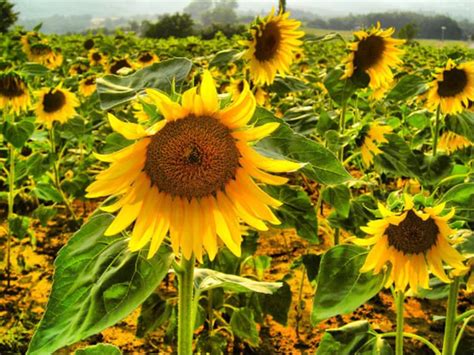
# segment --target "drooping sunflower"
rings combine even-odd
[[[294,60],[294,54],[303,43],[298,39],[304,36],[304,32],[297,29],[301,26],[301,22],[293,19],[289,19],[290,13],[286,12],[275,15],[275,11],[273,8],[268,16],[263,19],[258,18],[256,24],[252,27],[250,31],[252,39],[249,41],[242,41],[242,44],[248,46],[243,57],[249,61],[250,74],[253,82],[258,85],[265,84],[270,84],[274,81],[276,74],[284,75],[289,72],[290,66]]]
[[[438,143],[438,150],[445,151],[448,155],[451,154],[457,150],[460,150],[469,147],[473,146],[473,143],[466,138],[461,135],[455,133],[451,131],[446,131],[441,134],[440,139]]]
[[[256,127],[247,127],[256,107],[255,100],[246,83],[242,93],[230,106],[220,109],[216,86],[208,71],[203,74],[199,90],[195,87],[183,93],[180,104],[160,92],[147,89],[148,94],[165,118],[147,129],[137,124],[123,122],[109,114],[109,120],[113,129],[128,139],[136,139],[137,142],[115,153],[96,156],[100,160],[111,163],[110,167],[98,175],[95,182],[87,188],[88,197],[117,196],[117,201],[101,209],[110,212],[121,210],[105,234],[114,235],[135,222],[129,244],[131,251],[138,250],[151,242],[148,256],[153,257],[169,230],[172,247],[175,253],[181,252],[187,260],[193,254],[201,261],[204,248],[212,260],[215,256],[218,248],[218,237],[235,255],[240,255],[241,231],[239,224],[240,220],[259,230],[267,230],[266,221],[276,225],[280,223],[270,208],[280,206],[281,202],[271,197],[258,186],[254,178],[264,183],[277,185],[284,184],[288,179],[267,173],[291,172],[300,168],[301,164],[288,161],[271,159],[258,153],[249,144],[268,135],[278,127],[279,123],[269,123]]]
[[[378,154],[383,153],[377,145],[379,144],[386,143],[389,141],[385,138],[385,134],[392,133],[392,128],[389,126],[375,122],[374,122],[369,125],[366,125],[361,131],[360,136],[356,139],[356,143],[360,146],[362,158],[363,162],[365,166],[370,166],[373,162],[373,157]]]
[[[107,60],[106,56],[102,53],[96,50],[91,50],[88,55],[89,61],[91,66],[93,66],[104,65]]]
[[[125,68],[132,70],[134,66],[133,65],[127,58],[122,58],[124,59],[119,59],[111,61],[108,67],[108,73],[113,74],[121,74],[118,72],[122,70]]]
[[[379,21],[375,27],[367,31],[360,31],[354,32],[355,40],[348,45],[351,52],[345,60],[345,71],[342,79],[353,77],[355,75],[359,76],[368,75],[369,79],[368,86],[372,89],[377,89],[381,87],[388,87],[393,79],[392,68],[398,66],[402,61],[400,57],[405,52],[397,47],[405,42],[404,40],[390,38],[396,29],[390,28],[384,30],[380,28]]]
[[[156,62],[159,62],[158,56],[155,54],[151,52],[147,51],[140,53],[137,59],[137,62],[140,67],[145,67],[150,65]]]
[[[83,45],[84,49],[89,50],[90,50],[94,47],[95,43],[93,39],[91,38],[86,39],[83,43]]]
[[[405,205],[403,211],[398,213],[391,211],[379,202],[379,210],[383,218],[369,222],[366,227],[360,228],[371,237],[364,239],[358,239],[354,242],[359,245],[373,245],[360,272],[367,272],[372,271],[376,274],[380,272],[387,263],[391,264],[390,276],[386,285],[387,287],[394,283],[396,290],[405,291],[408,285],[415,293],[419,287],[429,289],[429,275],[430,271],[443,282],[447,283],[451,281],[444,270],[443,261],[458,272],[467,269],[463,263],[464,258],[457,250],[452,247],[448,237],[453,234],[453,230],[449,227],[448,222],[454,215],[454,208],[446,214],[442,215],[446,203],[431,207],[426,207],[422,209],[417,209],[414,204],[412,196],[404,195]]]
[[[54,120],[62,123],[66,122],[76,114],[75,108],[79,106],[79,102],[76,96],[69,90],[62,88],[60,84],[57,88],[43,88],[36,93],[38,100],[35,106],[35,110],[38,123],[45,125],[48,129],[52,127]]]
[[[28,88],[26,84],[22,78],[17,73],[13,72],[9,72],[0,74],[0,109],[7,111],[13,112],[17,114],[21,111],[26,111],[30,105],[31,102]]]
[[[92,95],[96,90],[96,80],[95,76],[89,76],[80,81],[79,86],[79,91],[84,97],[88,97]]]
[[[439,104],[442,114],[452,114],[461,112],[464,107],[468,106],[469,100],[474,101],[474,61],[466,62],[461,64],[457,64],[449,58],[445,68],[436,69],[435,80],[430,83],[430,88],[427,94],[427,99],[426,106],[432,110],[436,110]]]

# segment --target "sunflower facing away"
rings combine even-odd
[[[30,97],[28,89],[26,84],[19,75],[13,72],[6,73],[0,74],[0,109],[7,111],[8,110],[17,114],[21,111],[27,110],[30,105]]]
[[[36,103],[35,110],[37,119],[36,121],[43,124],[48,128],[52,127],[54,120],[62,123],[66,122],[76,114],[75,107],[79,107],[79,102],[75,95],[68,90],[59,86],[55,88],[43,88],[37,92],[38,102]]]
[[[463,106],[467,107],[470,100],[474,101],[474,61],[458,64],[449,59],[445,68],[439,69],[435,75],[435,80],[431,82],[430,89],[427,94],[427,107],[435,111],[439,104],[442,114],[452,114],[462,112]]]
[[[357,239],[355,243],[361,245],[373,245],[360,272],[372,271],[376,274],[380,272],[386,263],[391,263],[391,269],[387,287],[394,283],[396,290],[405,291],[408,284],[415,293],[419,287],[429,289],[429,270],[442,281],[449,284],[450,280],[443,267],[443,261],[457,271],[465,270],[466,268],[463,263],[464,257],[450,245],[449,237],[454,231],[448,226],[448,221],[455,213],[454,209],[442,216],[445,204],[443,203],[434,207],[426,207],[422,210],[415,208],[412,197],[405,194],[405,208],[401,213],[394,213],[379,203],[379,210],[384,218],[369,222],[367,226],[360,228],[371,236],[366,239]]]
[[[79,84],[79,91],[84,97],[88,97],[92,95],[96,90],[96,80],[95,76],[90,76],[81,80]]]
[[[461,135],[455,133],[451,131],[444,131],[441,135],[438,145],[438,150],[445,151],[448,155],[453,153],[458,150],[473,146],[473,143],[466,138]]]
[[[127,58],[126,58],[114,60],[109,64],[108,69],[108,73],[118,75],[123,72],[130,71],[133,69],[133,65]]]
[[[266,221],[276,225],[280,223],[270,208],[281,206],[281,202],[271,197],[258,186],[254,179],[269,184],[278,185],[286,183],[287,179],[267,173],[291,172],[300,168],[301,164],[288,161],[272,159],[259,154],[249,144],[268,135],[278,127],[279,123],[269,123],[256,127],[247,127],[256,107],[255,100],[246,83],[242,94],[230,106],[220,109],[216,88],[210,73],[206,71],[203,75],[199,91],[195,87],[182,94],[181,104],[177,103],[158,91],[146,90],[148,94],[165,118],[147,129],[137,124],[123,122],[109,114],[109,120],[113,129],[128,139],[137,139],[136,143],[110,155],[96,155],[99,160],[111,163],[110,167],[98,175],[95,182],[87,188],[89,198],[113,195],[119,198],[115,202],[101,209],[110,212],[121,210],[105,234],[113,235],[122,231],[135,221],[128,247],[133,251],[141,249],[151,241],[148,257],[153,257],[169,230],[172,247],[175,253],[181,252],[187,260],[194,254],[201,262],[204,247],[212,260],[219,249],[217,235],[234,254],[240,255],[241,233],[240,220],[259,230],[267,230]]]
[[[391,37],[395,30],[391,28],[384,30],[380,28],[380,22],[375,27],[368,31],[358,31],[354,33],[355,41],[349,44],[349,48],[351,52],[345,61],[345,71],[342,79],[353,77],[355,75],[364,75],[364,73],[369,76],[370,80],[368,85],[372,89],[376,89],[389,86],[393,79],[392,68],[402,63],[401,56],[404,51],[396,47],[404,43],[404,40],[395,39]]]
[[[392,127],[374,122],[367,126],[362,130],[360,137],[356,141],[360,143],[362,159],[365,166],[370,166],[373,162],[373,157],[383,152],[378,148],[377,144],[386,143],[389,141],[385,138],[385,134],[392,133]]]
[[[275,10],[272,10],[266,18],[257,20],[260,21],[250,30],[252,39],[248,41],[241,42],[248,47],[243,57],[249,61],[250,73],[253,82],[258,85],[265,84],[271,84],[274,80],[277,73],[283,75],[289,71],[289,68],[295,58],[295,53],[302,42],[299,38],[303,37],[304,31],[297,31],[301,23],[293,19],[289,19],[290,13],[286,12],[275,15]]]

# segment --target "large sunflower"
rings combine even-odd
[[[356,142],[360,144],[361,150],[362,159],[365,166],[370,166],[373,162],[373,157],[378,154],[383,153],[377,145],[377,144],[386,143],[389,141],[385,138],[385,134],[392,133],[392,127],[374,122],[369,125],[365,126]]]
[[[474,101],[474,61],[467,62],[462,64],[457,64],[449,59],[445,67],[437,70],[435,76],[435,80],[431,82],[430,89],[427,94],[427,106],[434,111],[439,105],[442,113],[447,114],[453,114],[463,111],[463,106],[467,107],[470,100]]]
[[[454,231],[449,227],[448,221],[455,213],[454,209],[442,216],[445,204],[443,203],[434,207],[426,207],[422,210],[415,208],[412,196],[405,195],[405,202],[404,211],[396,214],[379,203],[379,210],[383,218],[369,222],[367,226],[360,228],[371,236],[366,239],[357,239],[355,243],[361,245],[373,245],[360,272],[372,271],[377,275],[388,262],[392,265],[387,287],[394,283],[397,290],[405,291],[408,284],[415,293],[419,287],[429,289],[429,270],[442,281],[446,283],[451,282],[443,267],[443,261],[458,271],[465,269],[463,256],[451,246],[448,238]]]
[[[250,41],[243,41],[242,43],[249,47],[245,52],[244,56],[249,62],[251,78],[255,84],[271,84],[274,80],[277,73],[283,75],[288,72],[290,66],[294,60],[295,53],[302,42],[300,39],[305,33],[297,30],[302,23],[293,19],[289,19],[290,13],[286,12],[275,15],[275,10],[272,10],[266,18],[257,20],[257,24],[250,30],[252,38]]]
[[[37,92],[38,102],[36,103],[35,110],[38,123],[44,124],[47,128],[51,128],[54,121],[64,123],[75,115],[76,115],[75,107],[79,107],[79,102],[75,95],[68,90],[59,86],[55,88],[43,88]]]
[[[27,110],[30,105],[30,97],[28,89],[26,84],[19,75],[13,72],[6,73],[0,74],[0,109],[7,111],[8,110],[17,114],[21,111]]]
[[[345,72],[342,78],[349,78],[354,76],[367,75],[370,80],[368,85],[372,89],[385,88],[389,86],[393,79],[392,67],[399,65],[402,61],[400,57],[404,51],[396,47],[403,44],[404,40],[395,39],[391,37],[395,30],[391,28],[384,30],[380,28],[380,22],[375,27],[368,31],[358,31],[354,33],[355,41],[349,44],[349,48],[351,52],[345,61]]]
[[[147,90],[148,94],[165,118],[147,129],[135,123],[125,123],[109,114],[109,120],[113,129],[128,139],[137,139],[137,142],[117,152],[107,155],[97,155],[98,159],[111,163],[110,167],[98,175],[95,182],[87,188],[89,198],[113,195],[119,198],[115,202],[101,209],[110,212],[121,210],[105,234],[113,235],[122,231],[135,221],[129,245],[132,251],[139,250],[151,241],[148,257],[153,256],[169,231],[174,253],[181,251],[187,260],[193,254],[201,261],[204,247],[212,260],[215,256],[218,248],[217,235],[234,254],[240,255],[241,234],[240,219],[259,230],[267,230],[266,221],[276,225],[280,223],[269,207],[279,207],[281,202],[271,197],[258,186],[254,179],[270,184],[278,185],[286,183],[287,179],[266,172],[289,172],[300,168],[302,164],[265,157],[258,153],[250,146],[250,142],[258,140],[268,135],[278,127],[279,123],[269,123],[256,127],[247,127],[256,107],[255,100],[247,84],[239,98],[226,108],[220,109],[216,88],[210,73],[205,71],[199,91],[195,88],[188,90],[182,96],[180,105],[158,91]]]

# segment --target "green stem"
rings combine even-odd
[[[302,264],[302,275],[299,287],[298,298],[297,310],[296,321],[296,331],[297,339],[300,340],[299,326],[302,318],[302,302],[303,290],[306,273],[306,268],[304,264]]]
[[[435,355],[441,355],[441,353],[433,343],[432,343],[428,340],[418,335],[412,333],[404,332],[403,333],[403,337],[410,338],[420,341],[431,349]],[[394,332],[391,332],[379,335],[379,336],[383,338],[386,337],[396,337],[398,333]]]
[[[187,260],[182,256],[181,264],[182,272],[177,274],[178,276],[179,299],[178,312],[178,355],[188,355],[192,354],[193,334],[194,327],[193,316],[193,289],[194,267],[194,256],[192,256],[190,260]]]
[[[456,318],[456,323],[460,323],[462,321],[466,318],[469,317],[473,317],[474,315],[474,309],[472,310],[470,310],[463,313],[457,317]]]
[[[443,344],[443,348],[442,355],[453,355],[454,346],[456,333],[456,327],[457,305],[457,299],[459,288],[460,278],[455,278],[451,284],[450,283],[446,315],[446,322],[444,336]]]
[[[8,225],[14,213],[15,184],[15,160],[16,158],[15,153],[15,149],[12,144],[9,144],[9,153],[10,163],[8,177],[8,184],[9,188],[8,199],[8,213],[7,217]],[[6,264],[7,282],[7,289],[11,288],[10,287],[11,271],[11,246],[12,232],[9,226],[8,228],[7,241],[7,247],[6,256],[7,260]]]
[[[461,339],[466,327],[470,321],[472,318],[473,320],[474,315],[472,315],[463,320],[465,321],[463,323],[463,324],[456,338],[454,346],[453,353],[456,353],[456,351],[459,345]]]
[[[403,312],[404,314],[404,295],[403,291],[397,291],[396,294],[396,351],[395,349],[396,355],[403,355],[403,335],[404,317]]]
[[[439,131],[439,127],[440,111],[440,106],[438,105],[436,113],[434,130],[433,135],[433,149],[432,147],[433,153],[433,157],[435,157],[437,153],[437,148]]]

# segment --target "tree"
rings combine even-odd
[[[192,0],[183,10],[183,12],[191,15],[193,19],[198,20],[200,19],[203,14],[211,10],[213,6],[213,1],[211,0]]]
[[[399,38],[405,39],[407,42],[411,42],[416,36],[418,32],[418,30],[417,25],[413,23],[409,23],[404,26],[399,30],[399,35],[398,33]]]
[[[173,36],[179,38],[185,37],[189,36],[193,34],[193,30],[194,22],[189,14],[184,13],[184,14],[176,13],[172,15],[167,14],[160,17],[158,22],[154,23],[143,23],[146,27],[144,33],[145,37],[158,38],[165,38]]]
[[[238,19],[235,9],[236,10],[238,6],[238,2],[235,0],[219,0],[215,5],[213,9],[202,14],[201,19],[202,23],[207,26],[214,24],[235,24]]]
[[[10,0],[0,0],[0,33],[6,33],[11,26],[17,21],[18,17],[18,13],[14,12],[13,9],[13,4],[8,1]]]

